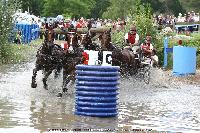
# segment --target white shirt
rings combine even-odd
[[[195,15],[194,17],[194,21],[197,22],[199,22],[200,20],[199,16]]]
[[[75,28],[77,24],[77,22],[76,21],[72,21],[72,24]]]
[[[102,27],[101,26],[101,22],[97,22],[96,24],[96,28]]]
[[[92,23],[92,28],[96,28],[97,27],[95,23]]]

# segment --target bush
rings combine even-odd
[[[8,40],[9,32],[10,34],[13,27],[12,18],[13,20],[12,16],[17,9],[16,7],[19,7],[18,0],[6,0],[2,1],[2,0],[0,2],[0,29],[1,33],[0,38],[0,63],[5,63],[11,58],[12,54],[12,50],[10,46],[8,44]]]
[[[197,48],[197,68],[199,68],[200,66],[200,34],[198,33],[192,33],[190,39],[190,40],[187,38],[182,37],[182,46],[188,47],[192,47]],[[169,40],[169,46],[167,47],[171,47],[179,45],[178,44],[179,39],[172,37]],[[170,69],[172,69],[173,64],[172,55],[173,54],[169,54],[168,59],[168,64],[167,68]],[[161,59],[162,61],[162,65],[163,63],[163,57]]]
[[[124,30],[120,31],[121,32],[116,31],[114,32],[112,37],[112,41],[122,47],[123,45],[124,37],[125,35],[129,30],[131,26],[136,25],[137,29],[137,33],[140,35],[140,41],[141,39],[143,43],[143,41],[146,36],[146,34],[150,33],[154,41],[155,41],[156,37],[156,29],[153,24],[153,21],[151,13],[151,9],[148,3],[146,7],[142,6],[140,5],[142,4],[137,4],[136,11],[134,14],[130,15],[125,27]]]
[[[0,63],[0,65],[3,64],[9,64],[20,63],[28,61],[35,55],[38,48],[42,43],[43,40],[39,39],[31,41],[30,45],[20,45],[14,44],[4,45],[9,48],[5,48],[7,51],[4,56],[4,57]],[[10,51],[12,52],[8,52],[8,50]]]

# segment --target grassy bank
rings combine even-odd
[[[38,40],[33,40],[29,45],[27,44],[23,44],[17,45],[19,44],[11,44],[3,46],[8,48],[5,49],[9,50],[4,53],[7,54],[6,58],[0,58],[0,66],[4,65],[5,64],[13,64],[26,62],[35,57],[36,52],[40,45],[41,45],[42,41],[41,39],[36,39]]]
[[[187,37],[189,36],[184,37],[185,36],[180,36],[179,38],[173,37],[172,36],[169,40],[169,47],[177,46],[178,44],[178,40],[182,40],[182,46],[189,47],[193,47],[197,49],[197,68],[200,68],[200,33],[192,33],[189,37],[191,38],[188,39]],[[172,54],[169,54],[168,61],[168,68],[171,69],[172,69],[173,63],[172,57],[173,58]]]

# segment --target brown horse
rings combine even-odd
[[[74,82],[75,80],[75,70],[76,70],[75,66],[79,64],[82,64],[82,55],[83,49],[79,47],[78,40],[79,38],[76,32],[69,32],[66,39],[68,43],[72,49],[68,49],[68,52],[64,54],[66,55],[64,56],[62,66],[63,64],[63,87],[62,92],[67,92],[67,86],[70,81]],[[59,96],[62,96],[62,93],[59,93]]]
[[[43,84],[45,89],[48,89],[47,80],[48,76],[52,73],[53,70],[57,70],[58,73],[61,70],[62,66],[62,61],[63,51],[61,47],[60,46],[53,43],[54,39],[54,35],[53,27],[49,27],[47,23],[46,25],[47,29],[45,32],[45,39],[41,46],[38,50],[36,56],[36,62],[34,70],[33,68],[33,73],[31,87],[36,89],[37,85],[36,81],[37,71],[42,70],[43,70],[44,77],[43,78]]]
[[[92,38],[90,32],[91,31],[87,32],[86,34],[81,34],[81,40],[80,45],[83,46],[84,49],[87,50],[92,50],[99,51],[100,50],[100,46],[92,42]]]
[[[136,62],[135,57],[133,53],[128,49],[121,49],[116,47],[116,45],[112,44],[111,39],[111,30],[104,32],[101,37],[102,50],[107,51],[112,51],[112,64],[115,66],[120,66],[121,74],[124,75],[134,75],[132,74],[136,73],[137,69],[137,60]]]

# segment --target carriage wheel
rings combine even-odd
[[[138,68],[138,69],[136,73],[136,78],[139,79],[143,79],[144,74],[144,70],[142,68]]]

